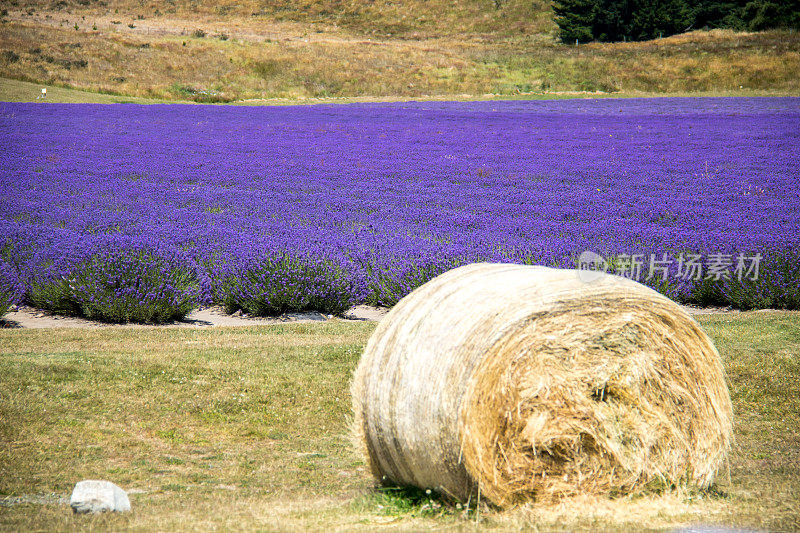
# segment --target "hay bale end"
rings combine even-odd
[[[474,264],[448,271],[409,294],[390,311],[371,336],[353,379],[354,439],[362,450],[374,476],[384,484],[431,489],[462,503],[480,496],[501,507],[577,494],[631,493],[656,485],[709,487],[726,456],[732,439],[732,407],[719,354],[699,325],[671,300],[632,280],[606,275],[591,283],[582,282],[575,271],[523,265]]]

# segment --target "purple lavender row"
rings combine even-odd
[[[758,279],[685,279],[677,275],[644,281],[679,301],[740,306],[800,308],[800,98],[681,98],[657,99],[368,104],[273,107],[0,104],[0,254],[21,282],[23,299],[40,307],[109,320],[157,322],[178,318],[197,304],[215,303],[260,315],[313,308],[337,314],[356,302],[390,305],[431,277],[468,261],[508,261],[574,268],[579,254],[587,249],[603,255],[762,254]]]

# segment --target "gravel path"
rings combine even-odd
[[[333,315],[327,315],[317,312],[289,313],[273,318],[252,317],[239,313],[231,315],[225,313],[219,306],[195,310],[184,320],[162,325],[166,327],[202,327],[270,325],[288,323],[318,322],[334,319]],[[0,321],[3,327],[20,328],[91,328],[114,327],[139,328],[148,326],[140,324],[112,324],[72,317],[59,316],[37,309],[25,306],[8,311]],[[339,319],[356,321],[363,320],[378,321],[388,312],[387,308],[364,306],[358,306],[349,310]]]

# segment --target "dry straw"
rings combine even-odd
[[[579,494],[631,493],[646,488],[680,485],[710,486],[730,447],[732,427],[731,403],[718,351],[696,322],[671,300],[636,282],[608,274],[591,283],[582,282],[575,271],[516,265],[476,264],[455,269],[425,284],[398,303],[379,325],[366,347],[352,384],[355,437],[376,477],[384,483],[434,489],[457,501],[475,500],[478,494],[499,506]]]

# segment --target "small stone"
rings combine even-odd
[[[125,491],[115,484],[109,481],[95,480],[85,480],[77,483],[72,493],[70,500],[70,504],[74,513],[91,513],[111,511],[121,512],[130,511],[131,508],[129,499]]]

